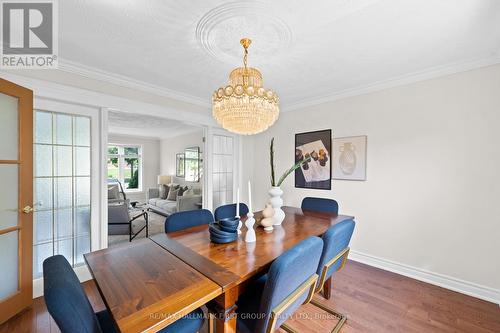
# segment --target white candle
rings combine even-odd
[[[248,194],[249,210],[251,212],[253,212],[252,207],[252,200],[251,183],[249,179],[248,182]]]
[[[237,190],[237,195],[236,210],[236,217],[239,217],[240,216],[239,211],[240,211],[239,208],[240,197],[240,193],[239,186]]]

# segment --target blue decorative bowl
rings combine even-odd
[[[238,226],[239,222],[240,222],[240,218],[238,217],[232,217],[228,218],[220,219],[218,222],[219,224],[227,227]]]
[[[221,226],[220,226],[216,224],[210,224],[209,226],[209,230],[210,234],[215,236],[218,237],[232,237],[236,234],[237,235],[236,231],[234,230],[226,231],[221,229]]]
[[[221,244],[230,243],[235,241],[238,239],[238,235],[237,234],[233,234],[235,235],[231,237],[218,237],[211,234],[210,239],[213,243]]]
[[[234,233],[237,232],[238,226],[239,225],[232,226],[230,227],[222,225],[219,225],[219,229],[223,231]]]

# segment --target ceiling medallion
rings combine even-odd
[[[233,70],[229,76],[229,85],[217,89],[212,96],[213,116],[222,127],[231,132],[244,135],[251,135],[261,133],[270,127],[278,119],[279,113],[279,99],[276,93],[271,90],[267,90],[262,87],[262,74],[255,68],[247,67],[248,48],[251,44],[251,40],[247,38],[243,38],[240,42],[244,49],[243,67],[239,67]]]
[[[223,63],[232,63],[240,58],[240,50],[234,47],[234,42],[240,39],[243,34],[258,41],[258,50],[252,49],[252,59],[258,59],[260,66],[272,65],[276,63],[273,59],[278,59],[288,51],[293,43],[293,36],[290,26],[281,18],[282,12],[282,7],[267,1],[235,1],[233,2],[226,2],[206,12],[197,23],[195,33],[195,38],[201,49],[215,59]]]

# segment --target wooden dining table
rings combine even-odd
[[[242,227],[242,234],[237,241],[226,244],[211,243],[207,224],[167,234],[158,234],[126,246],[106,249],[84,255],[87,263],[107,307],[121,332],[147,332],[154,331],[166,326],[181,316],[204,304],[215,317],[216,333],[236,332],[236,301],[250,283],[267,271],[274,260],[281,254],[309,236],[320,236],[331,226],[351,216],[315,212],[293,207],[283,207],[285,218],[281,226],[274,226],[273,232],[266,232],[260,227],[255,227],[257,242],[249,243],[244,241],[246,227]],[[257,223],[262,217],[261,212],[256,212],[255,217]]]

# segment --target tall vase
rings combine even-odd
[[[283,201],[281,197],[283,193],[283,191],[279,188],[281,187],[272,187],[268,192],[271,198],[269,200],[274,210],[274,225],[281,225],[285,217],[285,213],[284,212],[281,208],[283,204]]]

